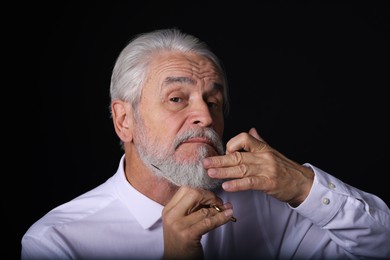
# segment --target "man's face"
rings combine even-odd
[[[210,179],[202,166],[202,159],[209,156],[223,154],[223,146],[221,140],[224,125],[223,116],[223,93],[222,78],[212,62],[203,57],[192,54],[167,53],[158,56],[149,66],[148,76],[143,90],[140,104],[135,114],[136,128],[134,136],[134,142],[142,158],[147,165],[156,165],[160,170],[151,167],[157,175],[163,176],[178,186],[186,185],[210,189],[218,185],[220,181]]]

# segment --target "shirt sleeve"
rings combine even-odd
[[[57,248],[62,248],[62,245],[53,243],[50,239],[46,239],[44,236],[39,238],[25,235],[22,240],[22,245],[21,258],[22,260],[33,259],[68,259],[73,257],[65,254],[66,250],[62,252]]]
[[[390,258],[390,211],[386,203],[381,199],[373,194],[368,193],[351,186],[345,183],[331,175],[310,164],[304,164],[304,166],[312,168],[315,174],[313,185],[308,196],[302,204],[293,209],[306,218],[310,219],[312,223],[321,228],[328,231],[332,240],[347,251],[355,255],[377,257],[381,258],[385,256]]]

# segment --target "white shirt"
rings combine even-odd
[[[356,258],[360,256],[390,258],[390,211],[386,204],[379,198],[350,186],[321,170],[309,164],[304,164],[315,171],[315,179],[309,195],[299,207],[294,208],[259,191],[250,191],[230,193],[221,190],[216,193],[225,202],[231,201],[237,222],[230,222],[204,235],[201,241],[203,246],[206,259],[269,258],[278,259],[291,258]],[[161,217],[163,206],[151,200],[133,188],[126,180],[124,170],[124,157],[122,157],[117,172],[104,183],[88,192],[52,210],[31,226],[22,239],[22,259],[116,259],[120,258],[135,259],[161,259],[163,255],[163,233]]]

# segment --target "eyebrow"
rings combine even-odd
[[[168,77],[164,79],[163,85],[170,85],[176,83],[188,83],[192,85],[195,85],[195,81],[190,78],[186,77]]]
[[[187,77],[167,77],[163,82],[163,86],[168,86],[172,84],[179,83],[185,83],[193,85],[195,85],[196,82],[192,79]],[[218,83],[214,83],[213,85],[213,89],[215,90],[222,91],[223,89],[223,85]]]

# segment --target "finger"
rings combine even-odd
[[[203,217],[198,221],[196,222],[192,225],[188,227],[189,231],[188,233],[191,234],[199,234],[201,235],[206,233],[220,226],[225,224],[230,221],[230,220],[233,216],[233,210],[231,209],[227,209],[227,210],[220,212],[217,211],[216,215],[205,217],[204,218],[200,213],[197,217]],[[215,211],[217,210],[211,209]],[[191,216],[188,217],[192,217],[192,214]]]
[[[222,184],[222,188],[226,191],[232,192],[248,190],[252,190],[256,189],[258,190],[262,190],[262,188],[267,182],[266,178],[261,176],[256,176],[258,177],[253,177],[238,179],[227,181]]]
[[[255,156],[251,153],[247,153],[243,152],[245,153],[241,153],[243,158],[244,163],[240,163],[236,165],[232,165],[228,166],[224,165],[219,167],[211,167],[207,169],[207,172],[210,177],[214,179],[232,179],[248,177],[258,175],[259,172],[263,172],[268,167],[269,163],[267,163],[268,158],[270,157],[269,154],[259,154]]]
[[[260,154],[258,154],[247,152],[240,152],[236,151],[236,152],[229,154],[217,156],[213,156],[205,158],[203,161],[203,165],[205,169],[217,168],[238,166],[244,164],[248,165],[251,164],[258,164],[262,158],[263,157],[265,157]]]
[[[205,207],[205,206],[222,204],[224,202],[220,198],[210,191],[198,189],[191,188],[186,186],[179,188],[179,189],[168,204],[164,207],[164,211],[169,213],[172,218],[175,218],[185,216],[197,210],[201,207]]]
[[[203,160],[203,165],[205,169],[216,168],[234,166],[240,164],[243,160],[243,153],[239,152],[235,152],[233,153],[221,156],[214,156],[208,157]]]
[[[222,211],[218,211],[213,208],[204,208],[197,211],[186,217],[185,221],[181,223],[185,226],[181,227],[188,230],[190,234],[204,234],[220,226],[225,224],[230,221],[237,221],[233,216],[233,210],[230,208]]]
[[[247,133],[241,133],[238,135],[229,140],[226,145],[226,154],[235,153],[233,152],[240,151],[255,152],[264,150],[267,146],[266,142],[263,141],[260,137],[255,130],[251,130]],[[254,131],[255,131],[254,136],[250,134]]]
[[[181,204],[185,207],[185,205],[183,205],[187,203],[192,204],[194,200],[195,201],[200,205],[205,204],[203,205],[208,205],[214,203],[222,203],[222,200],[216,196],[213,192],[207,190],[192,188],[187,186],[183,186],[179,188],[179,189],[172,198],[169,203],[170,206],[175,207],[179,204]]]
[[[217,214],[218,214],[218,212],[212,208],[205,206],[183,217],[182,221],[181,222],[183,226],[182,225],[182,229],[185,229],[197,224],[198,223],[203,221],[204,219],[213,217],[214,216]]]
[[[258,151],[269,150],[270,148],[269,146],[261,136],[260,138],[260,136],[255,128],[251,128],[248,133],[253,137],[261,142],[259,143],[257,143],[257,148],[254,148],[253,151]]]
[[[208,207],[204,207],[192,213],[185,217],[185,221],[182,221],[186,228],[200,223],[198,226],[201,230],[205,230],[201,228],[214,228],[218,226],[228,222],[230,220],[236,220],[233,216],[233,210],[231,204],[227,204],[223,205],[216,205]]]
[[[232,204],[230,203],[225,203],[225,204],[221,206],[215,205],[210,206],[216,210],[216,211],[221,212],[225,210],[232,209],[233,209]],[[235,222],[238,220],[232,215],[229,220],[233,222]],[[224,213],[226,217],[230,216],[230,214],[227,215],[226,212]]]
[[[255,138],[263,142],[265,142],[260,136],[255,128],[251,128],[249,131],[249,134]]]

